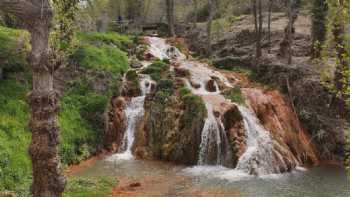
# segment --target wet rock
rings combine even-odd
[[[201,85],[197,83],[192,80],[190,80],[190,83],[193,88],[198,89],[202,86]]]
[[[349,111],[344,101],[337,99],[337,96],[328,91],[323,85],[317,73],[313,72],[309,65],[295,65],[273,64],[261,64],[257,73],[257,78],[261,82],[280,88],[285,95],[292,95],[295,108],[298,114],[300,120],[305,127],[309,135],[314,136],[322,135],[322,138],[313,138],[313,141],[316,145],[322,159],[325,160],[333,160],[342,162],[345,158],[346,152],[346,140],[345,136],[347,125],[347,121],[344,119],[349,117]]]
[[[135,183],[131,183],[130,182],[129,187],[135,188],[136,187],[141,187],[141,183],[139,182],[133,182]]]
[[[133,57],[130,62],[130,64],[131,68],[138,69],[143,67],[142,63],[135,57]]]
[[[124,111],[126,104],[125,99],[122,97],[118,97],[116,98],[112,98],[106,112],[105,117],[105,122],[106,120],[105,127],[106,127],[104,132],[103,139],[103,144],[105,149],[111,152],[115,152],[119,150],[119,148],[122,144],[122,142],[124,134],[126,127],[126,117]]]
[[[269,91],[265,93],[263,91],[256,89],[244,89],[244,93],[253,109],[264,127],[269,131],[271,136],[276,142],[275,146],[276,154],[282,155],[283,157],[282,163],[277,163],[276,166],[280,166],[283,172],[290,170],[290,166],[294,167],[301,164],[317,165],[319,161],[317,153],[310,137],[302,127],[296,114],[293,110],[292,106],[284,100],[283,96],[277,91]]]
[[[121,95],[127,97],[136,97],[141,95],[141,90],[139,81],[138,76],[135,70],[131,70],[126,73],[124,82],[123,83],[121,90]]]
[[[246,137],[244,127],[243,119],[241,114],[237,106],[236,105],[232,105],[223,115],[222,117],[222,121],[226,131],[228,137],[232,152],[232,161],[230,162],[231,166],[228,166],[234,168],[237,164],[239,159],[245,151],[246,149]]]
[[[216,82],[212,79],[208,81],[206,85],[206,90],[209,92],[216,92],[217,90]]]
[[[197,163],[198,159],[199,146],[201,141],[201,132],[203,128],[206,115],[206,109],[200,97],[192,96],[188,96],[182,101],[174,96],[171,96],[164,100],[162,93],[158,91],[155,95],[146,97],[145,108],[145,115],[141,127],[137,130],[135,143],[133,149],[136,156],[143,159],[156,159],[184,164],[193,165]]]
[[[188,70],[183,68],[179,68],[175,67],[174,69],[176,77],[185,77],[183,78],[187,77],[190,77],[190,72]]]

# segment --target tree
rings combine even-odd
[[[254,18],[254,22],[256,39],[256,59],[260,59],[260,58],[262,55],[262,47],[261,41],[262,43],[263,29],[262,31],[263,26],[263,22],[262,5],[262,0],[253,0],[251,1],[252,5],[252,9]]]
[[[214,16],[215,9],[215,5],[213,1],[214,0],[208,0],[208,12],[209,14],[207,24],[207,52],[208,56],[211,56],[212,54],[211,38],[212,36],[212,23]]]
[[[335,46],[336,66],[334,81],[335,88],[337,92],[342,98],[346,99],[350,99],[350,67],[349,52],[346,48],[345,33],[345,22],[350,18],[349,14],[350,6],[350,2],[343,0],[328,0],[329,9],[330,13],[330,18],[331,24],[330,22],[331,33],[333,37],[333,41]]]
[[[326,26],[326,19],[328,11],[327,0],[314,0],[313,2],[312,15],[312,50],[311,48],[312,54],[312,58],[319,58],[321,55],[322,46],[324,43],[326,39],[326,35],[327,31]]]
[[[171,37],[175,36],[175,29],[174,25],[175,21],[175,5],[174,0],[166,0],[167,17],[169,29],[169,34]]]
[[[59,167],[60,160],[58,154],[58,142],[59,129],[57,121],[58,105],[58,95],[53,86],[53,78],[54,68],[49,61],[49,36],[52,17],[52,11],[49,0],[0,0],[0,9],[4,12],[13,14],[24,22],[31,35],[31,44],[32,48],[29,57],[29,62],[31,66],[33,75],[33,90],[28,94],[27,99],[30,109],[31,115],[29,123],[29,127],[32,134],[32,141],[29,147],[29,152],[32,162],[33,177],[32,192],[35,197],[59,197],[64,190],[65,180]]]
[[[274,2],[273,0],[269,0],[268,9],[268,39],[269,53],[270,53],[272,43],[271,45],[271,23],[272,7]]]
[[[285,34],[284,38],[280,44],[280,50],[279,54],[283,57],[287,57],[288,61],[288,65],[292,63],[292,57],[293,53],[292,48],[293,37],[295,32],[294,24],[298,17],[299,13],[299,9],[301,2],[301,0],[288,0],[286,1],[287,7],[288,19],[288,23],[285,29]]]
[[[194,14],[193,23],[193,27],[196,28],[197,27],[198,17],[198,0],[193,0],[194,8]]]

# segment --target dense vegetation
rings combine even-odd
[[[128,37],[113,33],[101,33],[87,34],[79,33],[77,38],[78,42],[77,49],[70,60],[71,64],[62,69],[62,73],[72,72],[71,68],[76,67],[83,70],[78,75],[73,77],[66,83],[60,104],[61,108],[59,118],[61,130],[60,156],[62,161],[65,165],[78,163],[94,154],[99,150],[103,128],[103,114],[109,99],[114,94],[118,94],[117,87],[120,77],[128,68],[128,61],[125,50],[133,41]],[[27,192],[31,181],[31,163],[27,154],[27,148],[30,142],[30,133],[27,129],[28,109],[25,99],[26,93],[31,88],[30,77],[26,67],[25,52],[11,55],[20,44],[20,38],[27,35],[25,32],[6,28],[0,26],[0,38],[5,44],[0,45],[1,55],[6,54],[9,58],[3,65],[5,69],[5,79],[0,81],[0,148],[0,190],[7,190],[20,192]],[[98,195],[90,192],[95,189],[89,187],[95,182],[76,180],[78,181],[69,181],[68,192],[81,191],[77,196]],[[104,91],[95,90],[91,85],[100,74],[110,76]],[[103,181],[95,184],[104,186],[100,194],[105,193],[107,181]],[[75,185],[83,185],[84,188],[77,187]],[[92,71],[93,75],[85,74]]]
[[[188,151],[179,149],[181,143],[191,146],[191,132],[200,128],[207,113],[205,104],[200,96],[194,94],[176,79],[176,74],[170,71],[170,60],[154,60],[143,53],[147,50],[147,41],[138,38],[143,34],[153,34],[157,31],[143,28],[143,24],[159,24],[157,32],[159,36],[167,35],[173,37],[167,40],[185,54],[202,58],[217,69],[239,73],[249,78],[280,89],[291,103],[294,111],[307,129],[323,160],[344,160],[345,151],[345,143],[339,143],[344,138],[344,132],[338,128],[338,123],[349,119],[350,93],[350,34],[349,30],[350,10],[350,0],[254,0],[250,1],[232,0],[96,0],[87,1],[71,0],[41,0],[40,20],[45,22],[46,37],[42,35],[41,39],[50,41],[43,51],[48,53],[30,54],[35,45],[31,46],[29,39],[36,32],[29,24],[37,24],[27,17],[7,8],[3,3],[8,1],[0,0],[0,191],[12,191],[21,196],[29,195],[29,187],[33,180],[31,158],[27,151],[33,134],[33,124],[29,124],[35,107],[28,102],[28,93],[34,89],[31,83],[40,77],[32,78],[31,74],[48,72],[54,82],[59,94],[60,111],[58,116],[60,144],[58,148],[61,161],[64,167],[78,163],[101,152],[106,109],[118,95],[123,75],[129,83],[130,91],[139,96],[140,86],[138,74],[135,70],[129,70],[129,58],[138,62],[149,58],[155,61],[140,72],[149,75],[156,84],[153,96],[149,101],[149,118],[153,120],[154,141],[159,140],[157,132],[170,130],[168,126],[178,126],[181,131],[167,147],[170,154],[160,155],[168,161],[178,161]],[[118,181],[104,179],[98,180],[76,179],[69,178],[64,197],[105,196]],[[221,93],[234,103],[245,104],[245,99],[241,87],[235,87]],[[186,156],[190,164],[196,160],[197,152],[194,148],[190,155]],[[45,2],[53,8],[53,21],[50,12],[46,12]],[[295,23],[302,15],[306,27]],[[48,129],[58,134],[55,124]],[[36,64],[50,64],[38,68]],[[242,84],[249,88],[256,84]],[[36,57],[41,57],[40,61],[34,61]],[[279,27],[271,30],[273,24]],[[52,110],[54,117],[57,110]],[[299,31],[310,31],[309,34]],[[190,72],[183,74],[189,77]],[[193,122],[197,123],[193,129]],[[159,147],[152,147],[158,151]],[[173,121],[176,117],[179,121]]]

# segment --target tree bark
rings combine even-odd
[[[312,57],[313,59],[318,58],[321,56],[322,45],[323,45],[326,39],[326,32],[327,34],[326,25],[326,19],[328,11],[327,0],[314,0],[312,13],[313,11],[312,24],[312,47],[311,49],[312,53]]]
[[[33,79],[33,90],[27,95],[27,100],[30,107],[31,115],[29,123],[29,128],[32,133],[32,141],[29,147],[29,152],[32,162],[33,177],[32,192],[34,197],[60,197],[64,189],[65,181],[60,169],[60,160],[58,154],[58,143],[59,129],[57,121],[58,107],[58,95],[53,86],[53,78],[54,68],[49,62],[49,48],[48,44],[50,28],[49,29],[52,18],[52,11],[48,0],[0,0],[0,9],[5,12],[13,14],[22,19],[31,35],[31,44],[32,48],[30,53],[29,60],[32,69]]]
[[[271,50],[271,45],[272,47],[271,38],[271,18],[272,12],[273,0],[269,0],[268,11],[268,47],[269,47],[268,51],[270,54]]]
[[[293,17],[293,0],[289,0],[288,11],[288,15],[289,19],[287,32],[288,46],[288,64],[291,64],[292,62],[292,38],[294,22]]]
[[[175,35],[175,29],[174,25],[175,21],[175,9],[174,11],[175,7],[174,0],[166,0],[167,13],[167,17],[169,29],[169,35],[172,37],[176,36]]]
[[[198,17],[198,0],[193,0],[194,6],[194,14],[193,27],[196,28],[197,27]]]
[[[260,58],[262,55],[262,45],[261,41],[262,43],[263,31],[263,22],[262,5],[262,0],[259,0],[258,8],[259,12],[259,25],[258,40],[258,44],[257,49],[258,49],[257,53],[257,57]]]
[[[209,15],[207,23],[207,55],[210,57],[212,54],[212,46],[211,42],[212,38],[212,23],[214,16],[214,4],[213,0],[208,0]]]
[[[252,5],[252,9],[254,18],[254,23],[256,39],[256,60],[260,59],[260,58],[262,55],[261,43],[262,33],[262,4],[261,0],[258,0],[259,2],[256,0],[253,0],[251,1]]]

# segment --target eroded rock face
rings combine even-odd
[[[271,136],[277,143],[274,144],[275,150],[284,156],[284,161],[288,169],[282,169],[282,171],[288,171],[298,165],[308,164],[311,165],[319,164],[318,155],[312,142],[306,131],[302,127],[295,112],[293,111],[293,107],[285,101],[281,94],[277,91],[270,91],[265,93],[261,90],[248,88],[243,90],[243,92],[246,97],[249,104],[257,115],[263,126],[269,131]]]
[[[228,137],[232,152],[232,163],[231,161],[232,166],[230,167],[235,167],[237,164],[238,160],[246,150],[246,138],[242,116],[237,106],[233,105],[223,114],[222,119],[223,124],[226,130],[226,133]]]
[[[126,106],[125,101],[123,97],[116,97],[118,98],[113,98],[110,103],[106,113],[106,120],[105,127],[106,125],[104,136],[104,147],[107,151],[114,152],[118,151],[120,146],[122,145],[123,136],[126,129],[126,117],[124,111],[124,110]]]
[[[181,102],[174,96],[168,98],[165,100],[153,95],[147,97],[145,105],[145,114],[144,119],[139,128],[136,134],[136,140],[133,147],[133,151],[136,157],[144,159],[156,159],[191,165],[197,164],[198,158],[198,151],[201,140],[201,132],[204,125],[206,114],[205,107],[203,108],[200,103],[192,103],[191,105],[187,105]]]
[[[131,98],[132,97],[136,97],[141,95],[141,91],[140,84],[136,71],[132,70],[127,72],[125,78],[125,79],[121,88],[121,94],[122,96]]]
[[[217,90],[217,88],[214,80],[212,79],[208,81],[206,85],[206,90],[209,92],[216,92]]]

